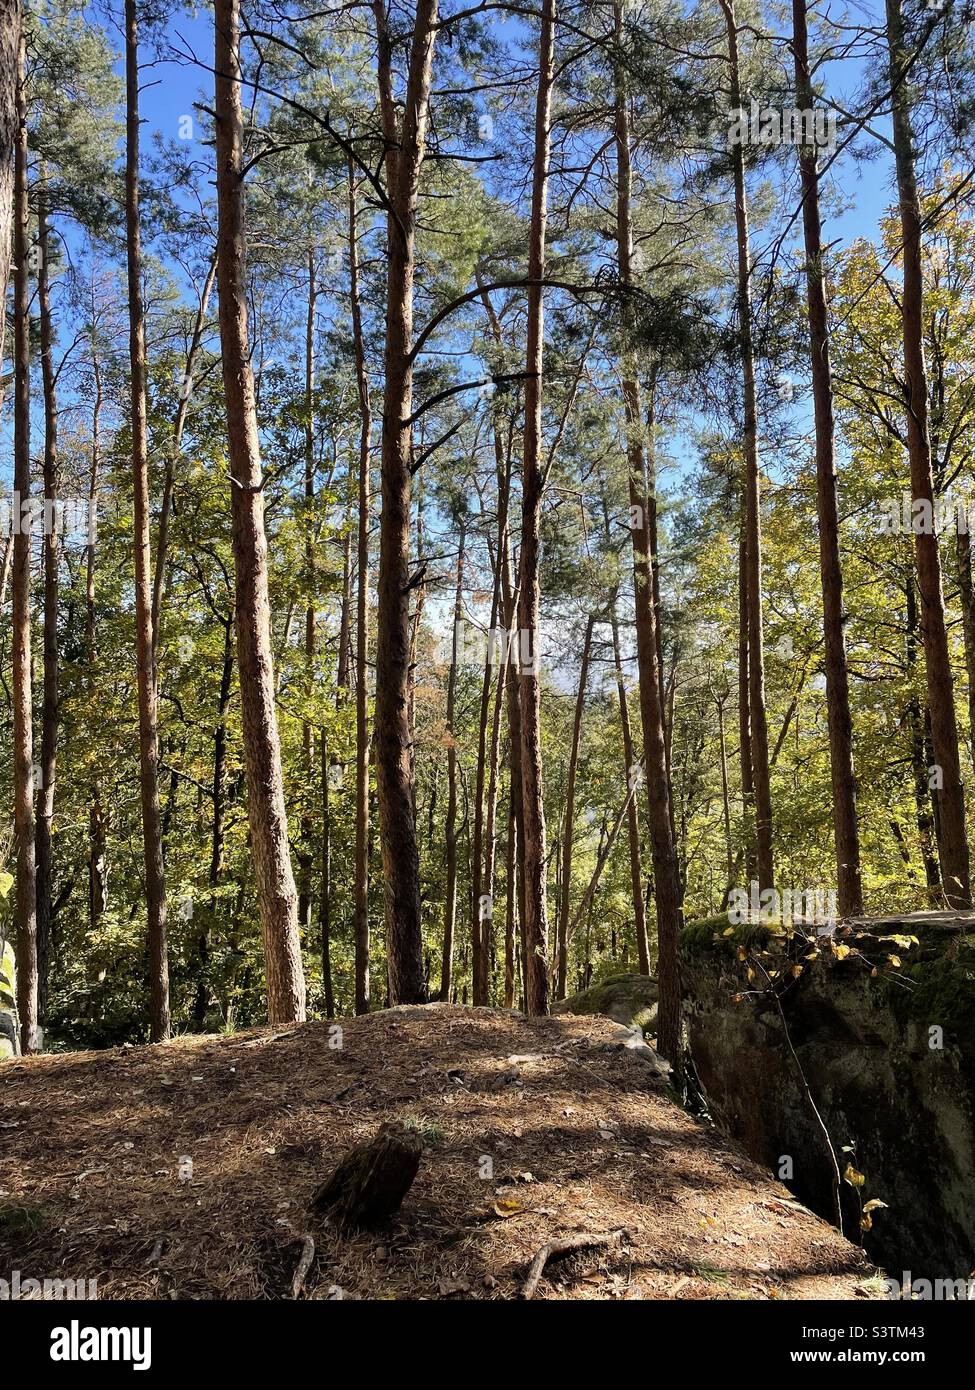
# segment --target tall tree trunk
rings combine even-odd
[[[725,841],[726,867],[726,876],[722,901],[722,910],[726,907],[730,891],[734,885],[734,854],[732,834],[724,714],[724,697],[716,697],[716,705],[718,718],[720,767],[722,791],[722,810]]]
[[[9,582],[12,569],[14,545],[14,534],[12,530],[10,534],[4,539],[2,557],[0,561],[0,611],[5,607]]]
[[[15,231],[14,212],[15,154],[18,132],[18,87],[19,53],[22,23],[22,0],[0,0],[0,300],[5,305],[11,270],[12,239]],[[6,312],[0,315],[0,363],[4,360],[6,328]]]
[[[744,502],[742,497],[738,554],[738,692],[739,759],[740,763],[744,846],[745,877],[748,882],[756,881],[758,869],[754,828],[755,821],[754,782],[752,771],[748,647],[747,542],[747,526]]]
[[[933,907],[941,903],[941,877],[933,834],[935,823],[932,810],[934,794],[930,785],[928,758],[926,752],[925,722],[915,685],[917,660],[918,619],[916,590],[913,571],[907,573],[905,588],[906,610],[906,668],[911,692],[908,700],[906,712],[919,844],[930,903]]]
[[[410,544],[413,382],[412,375],[413,299],[418,188],[425,145],[438,0],[418,0],[412,36],[402,122],[398,121],[393,97],[391,44],[382,0],[375,4],[380,49],[379,82],[388,171],[387,295],[382,444],[382,500],[378,594],[375,737],[383,867],[389,991],[391,1004],[424,1001],[426,994],[423,966],[418,852],[414,816],[414,785],[409,707],[411,637],[410,616]]]
[[[762,552],[757,410],[751,298],[751,258],[743,147],[740,142],[732,148],[733,157],[738,270],[739,337],[743,377],[744,415],[744,486],[746,529],[746,578],[751,765],[755,800],[758,880],[761,888],[772,888],[774,877],[768,734],[765,708],[762,597]],[[742,103],[739,62],[738,33],[733,0],[720,0],[727,27],[731,82],[731,107],[738,110]]]
[[[491,614],[482,680],[478,727],[478,753],[475,771],[474,819],[471,849],[471,931],[472,953],[472,995],[474,1006],[487,1004],[487,998],[480,997],[480,983],[482,976],[487,982],[487,971],[481,969],[482,939],[482,912],[484,889],[482,884],[484,820],[484,793],[487,770],[487,733],[491,693],[494,685],[493,670],[495,651],[494,637],[499,618],[500,598],[500,553],[492,593]]]
[[[52,910],[54,895],[53,825],[56,771],[59,694],[58,609],[59,595],[59,547],[56,513],[58,498],[58,429],[54,350],[49,271],[50,233],[44,190],[38,194],[38,290],[45,431],[43,469],[45,512],[53,524],[46,526],[43,541],[43,683],[40,768],[40,783],[35,807],[38,977],[38,1014],[42,1024],[46,1018],[52,932]],[[40,176],[43,182],[47,174],[42,164]]]
[[[233,542],[236,578],[235,606],[249,818],[265,958],[270,1023],[301,1022],[305,1017],[305,989],[297,915],[297,897],[291,865],[280,747],[275,704],[261,462],[253,378],[249,352],[245,278],[245,237],[243,207],[243,123],[240,73],[239,0],[215,0],[215,87],[217,190],[219,226],[218,275],[220,331],[230,459]]]
[[[17,114],[14,191],[13,235],[15,340],[14,345],[15,398],[14,405],[14,492],[22,508],[14,538],[12,676],[13,681],[15,834],[17,853],[16,892],[16,922],[17,996],[22,1052],[27,1055],[38,1050],[38,977],[33,759],[30,576],[31,546],[30,526],[23,522],[25,504],[30,496],[30,360],[28,244],[27,138],[25,42],[21,32],[18,45]]]
[[[314,667],[317,639],[317,613],[315,601],[315,551],[313,509],[315,493],[314,424],[315,322],[317,300],[317,282],[313,246],[309,245],[307,253],[308,288],[305,341],[304,493],[306,509],[305,569],[309,595],[305,616],[305,700],[310,706],[314,690]],[[298,919],[300,928],[311,927],[311,880],[313,860],[313,817],[307,802],[315,772],[314,727],[307,716],[303,722],[302,735],[306,787],[300,829]]]
[[[571,881],[574,835],[574,814],[575,790],[583,717],[587,690],[592,638],[595,619],[591,614],[587,622],[581,659],[578,691],[574,716],[565,794],[561,870],[561,890],[556,949],[556,968],[555,995],[558,1000],[564,999],[566,995],[568,952],[568,932],[571,903]]]
[[[141,239],[139,149],[140,140],[137,0],[125,0],[126,112],[126,164],[125,175],[134,522],[136,643],[140,741],[140,778],[148,932],[150,983],[150,1034],[153,1041],[165,1041],[170,1035],[169,981],[166,936],[167,905],[158,779],[158,718],[151,603],[150,511],[146,403],[147,378],[143,292],[143,263]]]
[[[513,791],[509,796],[505,888],[506,894],[505,941],[504,1008],[509,1009],[514,1008],[516,972],[517,890],[517,814]]]
[[[492,423],[497,489],[497,548],[492,597],[491,622],[482,690],[475,800],[472,888],[473,1003],[487,1006],[490,994],[490,964],[493,942],[493,906],[495,851],[495,825],[499,785],[502,706],[507,705],[512,768],[516,759],[520,770],[520,729],[516,682],[508,683],[512,654],[511,636],[516,602],[510,568],[510,508],[512,457],[510,430],[506,447],[501,428],[501,416],[495,402]],[[497,686],[487,766],[487,807],[481,820],[488,711],[492,684]],[[481,296],[498,350],[503,351],[502,329],[487,292]],[[518,798],[515,815],[520,815],[520,771],[517,776]],[[495,642],[499,628],[507,634],[503,643]],[[509,837],[509,847],[517,849],[517,836]],[[498,659],[496,681],[493,670],[495,655]],[[511,922],[510,917],[506,923],[506,944]]]
[[[627,815],[632,903],[634,915],[634,927],[640,974],[650,974],[650,959],[642,871],[638,798],[632,797],[627,800]],[[618,698],[620,709],[625,775],[628,785],[638,774],[622,662],[615,591],[610,597],[610,617]]]
[[[348,171],[349,213],[350,296],[355,364],[360,416],[358,497],[356,640],[356,782],[355,805],[354,963],[355,972],[354,1007],[357,1014],[368,1012],[370,991],[368,895],[369,875],[369,754],[370,750],[368,657],[368,613],[371,415],[361,313],[357,219],[357,197],[353,165],[350,157]]]
[[[901,0],[885,0],[895,162],[899,198],[903,271],[902,320],[908,445],[912,500],[927,502],[930,514],[934,516],[934,488],[928,424],[928,391],[923,345],[922,217],[916,178],[908,73],[909,58],[904,43]],[[928,702],[935,764],[940,771],[938,796],[941,864],[945,895],[951,908],[966,908],[972,905],[967,831],[959,755],[953,679],[948,643],[938,537],[934,527],[928,532],[915,529],[915,552],[920,598],[920,625],[925,658]]]
[[[158,664],[162,606],[167,567],[169,528],[177,464],[181,451],[183,435],[192,397],[194,371],[201,349],[209,302],[217,272],[217,254],[215,249],[199,300],[179,394],[179,401],[174,419],[172,444],[166,455],[153,584],[152,607],[152,620],[154,651],[154,663]]]
[[[975,589],[973,585],[971,549],[971,540],[968,530],[957,526],[955,535],[956,551],[955,557],[961,610],[967,684],[969,731],[973,759],[975,757]]]
[[[821,582],[823,598],[826,685],[839,913],[843,917],[862,914],[863,901],[847,656],[844,631],[843,583],[840,556],[833,399],[816,146],[810,143],[799,147],[812,382],[816,439],[817,495]],[[793,0],[793,34],[797,103],[801,110],[811,111],[815,102],[808,57],[807,0]]]
[[[488,757],[488,784],[483,834],[484,866],[480,885],[478,914],[480,918],[477,935],[481,944],[480,971],[477,994],[485,1005],[490,1003],[490,971],[494,948],[494,898],[497,832],[496,825],[499,791],[502,712],[504,708],[507,664],[511,652],[507,652],[499,661],[497,678],[495,685],[490,747]]]
[[[93,278],[91,344],[94,391],[91,447],[88,484],[88,534],[85,555],[85,660],[89,681],[93,682],[96,656],[96,528],[101,460],[101,414],[104,403],[104,386],[97,340],[97,312]],[[108,897],[108,830],[110,815],[104,806],[101,786],[97,776],[92,785],[89,812],[89,835],[88,858],[89,896],[88,924],[90,933],[96,930],[107,907]]]
[[[459,528],[451,662],[447,690],[446,725],[448,796],[445,826],[446,875],[441,980],[438,998],[441,1002],[449,1002],[451,985],[457,896],[457,847],[456,843],[457,797],[456,694],[460,628],[463,616],[463,583],[466,534],[463,521]]]
[[[224,621],[224,639],[217,707],[213,738],[211,849],[207,884],[211,891],[210,910],[214,911],[217,901],[215,892],[222,878],[224,859],[226,795],[227,719],[230,705],[234,656],[233,619],[231,614]],[[194,1023],[198,1031],[203,1031],[211,996],[207,973],[210,957],[209,931],[204,927],[198,939],[199,973],[193,1010]]]
[[[95,657],[96,649],[95,618],[96,536],[95,519],[97,515],[101,459],[101,414],[104,403],[104,386],[93,321],[92,338],[92,361],[95,392],[92,413],[92,433],[88,489],[88,521],[89,527],[86,548],[85,573],[85,635],[86,661],[90,669]]]
[[[626,426],[639,688],[657,917],[659,1003],[658,1008],[658,1049],[675,1065],[680,1052],[681,996],[679,962],[680,894],[674,845],[657,624],[653,587],[651,527],[647,478],[647,458],[639,383],[632,367],[630,346],[624,343],[623,392]],[[615,136],[617,163],[617,248],[620,280],[626,291],[632,282],[631,164],[626,86],[622,66],[616,67]],[[615,5],[617,32],[622,31],[622,3]]]
[[[544,322],[543,301],[551,140],[551,111],[554,76],[555,0],[543,0],[539,49],[539,73],[536,100],[528,272],[528,302],[522,497],[522,522],[519,573],[518,643],[521,710],[521,763],[525,883],[526,1009],[532,1015],[547,1014],[549,1005],[546,873],[546,841],[542,778],[540,690],[540,595],[538,559],[543,478],[542,423]]]

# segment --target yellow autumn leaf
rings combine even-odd
[[[855,1188],[859,1188],[863,1186],[865,1182],[865,1175],[857,1171],[852,1163],[848,1163],[843,1175],[845,1181]]]

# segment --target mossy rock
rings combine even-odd
[[[764,948],[774,933],[770,927],[755,923],[731,924],[728,912],[716,916],[687,923],[681,931],[680,944],[682,952],[689,957],[714,954],[735,955],[739,946],[751,949],[755,947]]]
[[[657,982],[648,976],[636,973],[625,973],[609,977],[555,1004],[553,1012],[566,1012],[578,1015],[600,1015],[630,1027],[637,1026],[652,1031],[656,1018],[658,991]]]
[[[975,941],[955,939],[938,958],[907,963],[899,974],[911,983],[909,989],[888,987],[888,996],[892,1010],[900,1018],[909,1017],[922,1027],[937,1025],[943,1028],[946,1040],[962,1047],[966,1053],[975,1054]]]

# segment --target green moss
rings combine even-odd
[[[906,966],[899,973],[911,984],[909,989],[888,984],[890,1005],[899,1018],[909,1017],[923,1027],[939,1026],[943,1029],[946,1043],[957,1043],[967,1050],[975,1050],[975,941],[955,939],[958,945],[956,952]]]
[[[634,972],[611,976],[572,996],[556,1006],[556,1011],[584,1015],[602,1015],[630,1026],[637,1025],[641,1027],[652,1024],[656,1015],[657,985],[651,978]]]
[[[731,924],[727,913],[686,924],[681,933],[681,950],[687,958],[712,954],[734,955],[740,945],[750,950],[755,947],[765,948],[773,932],[768,926],[750,923]]]

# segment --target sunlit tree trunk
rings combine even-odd
[[[36,874],[38,966],[38,1010],[41,1023],[46,1017],[53,924],[54,882],[53,829],[58,733],[59,686],[58,615],[59,591],[59,544],[56,524],[45,528],[43,543],[43,686],[41,728],[41,745],[36,807]],[[54,343],[49,276],[50,232],[44,191],[38,193],[38,294],[44,415],[43,486],[46,512],[54,519],[58,500],[58,413],[54,359]],[[46,180],[46,170],[41,166],[40,179]]]
[[[657,1048],[673,1063],[679,1058],[681,1023],[681,994],[679,964],[680,894],[674,842],[657,624],[658,615],[654,601],[652,542],[645,438],[640,388],[630,360],[631,348],[624,344],[623,395],[627,437],[627,451],[639,689],[657,919],[659,999]],[[631,159],[626,87],[621,65],[616,68],[615,137],[617,164],[617,245],[619,276],[625,292],[632,281]],[[622,4],[616,4],[617,31],[622,28]]]
[[[754,789],[758,878],[761,888],[772,888],[774,879],[769,749],[765,704],[762,596],[762,554],[757,407],[751,297],[751,258],[747,193],[745,184],[744,151],[741,142],[732,148],[738,264],[738,327],[743,380],[744,408],[744,468],[746,581],[751,769]],[[737,25],[733,0],[720,0],[727,27],[731,84],[731,105],[734,110],[742,106]]]
[[[30,294],[28,264],[27,124],[25,82],[25,47],[22,34],[18,41],[17,119],[13,211],[14,311],[14,492],[20,500],[21,519],[14,536],[12,599],[13,612],[12,669],[14,720],[14,793],[17,860],[15,911],[16,923],[17,996],[22,1052],[27,1055],[38,1050],[38,977],[33,753],[30,576],[31,546],[30,526],[23,519],[31,488],[30,467]]]
[[[568,961],[568,936],[571,902],[571,882],[574,835],[575,789],[581,740],[582,724],[586,698],[593,631],[595,620],[591,614],[587,622],[583,646],[565,792],[562,852],[561,861],[561,893],[557,934],[555,995],[558,1000],[565,999]]]
[[[0,300],[5,304],[11,271],[14,219],[14,167],[18,125],[17,110],[18,60],[22,20],[22,0],[0,0]],[[6,312],[0,315],[0,363],[5,359]]]
[[[817,494],[821,581],[823,598],[826,684],[839,912],[844,917],[863,912],[863,901],[847,656],[844,629],[843,581],[840,557],[832,379],[819,199],[819,181],[816,146],[811,144],[799,147],[812,382],[816,438]],[[798,107],[805,111],[813,110],[814,94],[809,68],[806,0],[793,0],[793,47]]]
[[[150,1032],[153,1041],[165,1041],[170,1035],[169,977],[166,937],[167,903],[158,781],[158,718],[151,603],[150,513],[146,403],[147,379],[143,293],[143,263],[141,238],[139,149],[140,143],[138,26],[136,0],[125,0],[126,56],[126,167],[125,172],[131,408],[135,573],[136,644],[140,738],[140,778],[150,970]]]
[[[368,612],[371,415],[361,313],[357,219],[357,197],[352,160],[348,169],[349,217],[350,294],[355,365],[360,418],[358,496],[356,638],[356,754],[354,928],[355,1012],[359,1015],[369,1010],[369,929],[368,906],[369,862],[369,755],[370,749],[368,655]]]
[[[451,988],[457,893],[457,756],[456,695],[460,632],[463,615],[463,586],[466,533],[462,522],[459,531],[453,618],[451,663],[448,676],[445,735],[447,754],[448,798],[445,823],[445,889],[441,979],[438,997],[441,1002],[449,1002]]]
[[[218,282],[223,379],[227,413],[236,589],[235,608],[244,746],[248,788],[248,812],[265,957],[269,1019],[271,1023],[301,1022],[305,1016],[305,988],[297,916],[297,897],[291,865],[274,687],[261,462],[253,378],[248,343],[243,202],[243,121],[241,97],[238,0],[217,0],[215,11],[215,85],[218,233]]]
[[[424,1001],[426,994],[423,965],[418,853],[414,812],[414,781],[409,706],[411,639],[410,608],[410,550],[413,378],[413,295],[419,175],[424,157],[438,0],[419,0],[412,33],[402,119],[398,119],[393,96],[392,52],[382,0],[376,0],[375,10],[379,32],[379,83],[388,172],[387,290],[382,443],[382,498],[378,592],[375,740],[383,868],[389,995],[392,1004]]]
[[[928,424],[928,389],[923,347],[922,217],[916,178],[908,70],[909,58],[904,42],[901,0],[885,0],[895,162],[900,211],[903,276],[901,303],[908,441],[912,500],[927,502],[930,515],[934,515],[934,488]],[[915,529],[915,552],[920,600],[920,626],[925,657],[928,709],[930,714],[940,828],[939,842],[944,892],[950,907],[971,907],[969,855],[952,674],[948,642],[938,537],[933,526],[930,532]]]
[[[522,495],[522,515],[517,646],[521,717],[521,766],[525,880],[523,929],[526,948],[526,1011],[533,1015],[548,1013],[548,939],[546,879],[546,837],[542,779],[540,688],[540,594],[538,556],[543,480],[542,427],[544,320],[543,300],[551,140],[551,110],[554,75],[555,0],[544,0],[542,8],[536,101],[528,269],[528,300]]]

